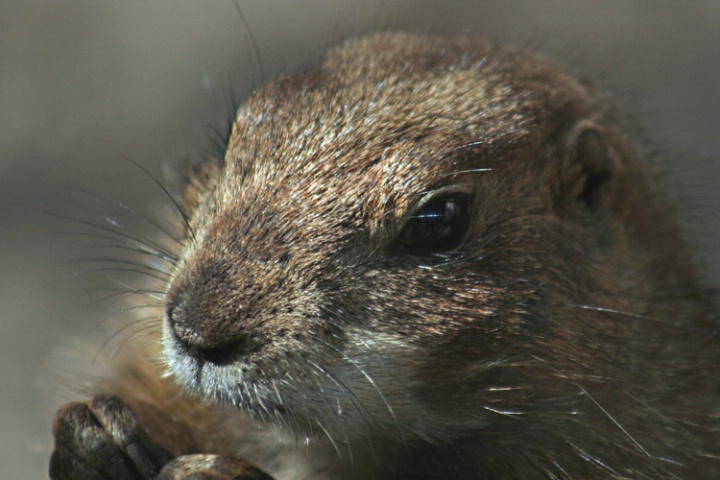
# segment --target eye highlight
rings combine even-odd
[[[421,207],[409,217],[395,243],[396,250],[402,251],[413,254],[425,254],[445,252],[458,246],[465,239],[470,223],[470,201],[467,195],[455,193],[431,200]]]

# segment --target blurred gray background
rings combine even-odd
[[[0,306],[0,478],[45,478],[47,456],[51,448],[50,421],[62,395],[52,387],[57,347],[67,344],[65,338],[98,335],[97,320],[114,315],[112,304],[92,302],[84,293],[88,282],[75,279],[79,267],[71,260],[96,255],[67,233],[84,226],[54,217],[46,212],[83,218],[115,214],[119,207],[73,189],[89,190],[151,214],[153,204],[167,203],[155,183],[132,162],[137,162],[162,179],[174,160],[200,155],[213,126],[221,129],[233,97],[241,100],[260,79],[306,66],[326,47],[347,36],[373,30],[400,29],[448,34],[481,34],[537,49],[598,80],[602,87],[615,93],[663,153],[660,167],[682,208],[692,239],[711,278],[717,283],[720,254],[716,203],[720,200],[720,3],[716,0],[664,0],[443,1],[315,0],[293,1],[128,1],[118,2],[0,0]],[[259,55],[255,55],[237,8],[248,23]]]

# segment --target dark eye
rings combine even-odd
[[[464,240],[470,223],[470,216],[469,199],[464,195],[453,195],[436,199],[425,205],[408,218],[398,238],[396,245],[398,249],[415,254],[423,254],[447,251],[456,247]]]

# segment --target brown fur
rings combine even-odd
[[[105,392],[116,394],[131,406],[150,437],[176,456],[197,453],[247,457],[278,478],[497,478],[665,478],[715,478],[720,475],[720,347],[717,318],[710,297],[697,276],[673,218],[648,174],[644,157],[609,101],[553,64],[518,50],[467,39],[453,40],[397,34],[371,36],[332,50],[316,70],[270,81],[239,110],[224,161],[208,163],[186,191],[190,218],[187,237],[167,290],[164,340],[168,369],[193,396],[181,392],[154,368],[136,359]],[[407,218],[438,191],[460,192],[471,200],[471,222],[467,236],[457,247],[439,254],[411,255],[396,246]]]

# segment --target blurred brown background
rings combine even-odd
[[[718,0],[627,0],[469,1],[464,2],[371,0],[227,1],[120,2],[0,0],[0,306],[0,478],[44,478],[51,441],[49,432],[56,394],[48,385],[55,368],[53,352],[65,337],[94,333],[98,317],[113,314],[84,297],[82,284],[73,278],[79,267],[67,260],[93,253],[80,251],[72,238],[62,234],[81,226],[49,216],[45,212],[84,216],[83,197],[72,188],[90,190],[150,213],[150,203],[163,201],[161,191],[128,158],[163,178],[162,165],[172,165],[173,159],[196,155],[213,125],[220,126],[227,116],[228,92],[241,99],[261,75],[237,8],[241,10],[253,34],[265,77],[296,69],[312,61],[327,46],[348,35],[367,31],[398,28],[448,34],[481,34],[530,46],[571,64],[617,95],[662,150],[661,167],[685,211],[684,218],[710,275],[716,283],[720,254],[716,203],[720,200],[720,8]]]

